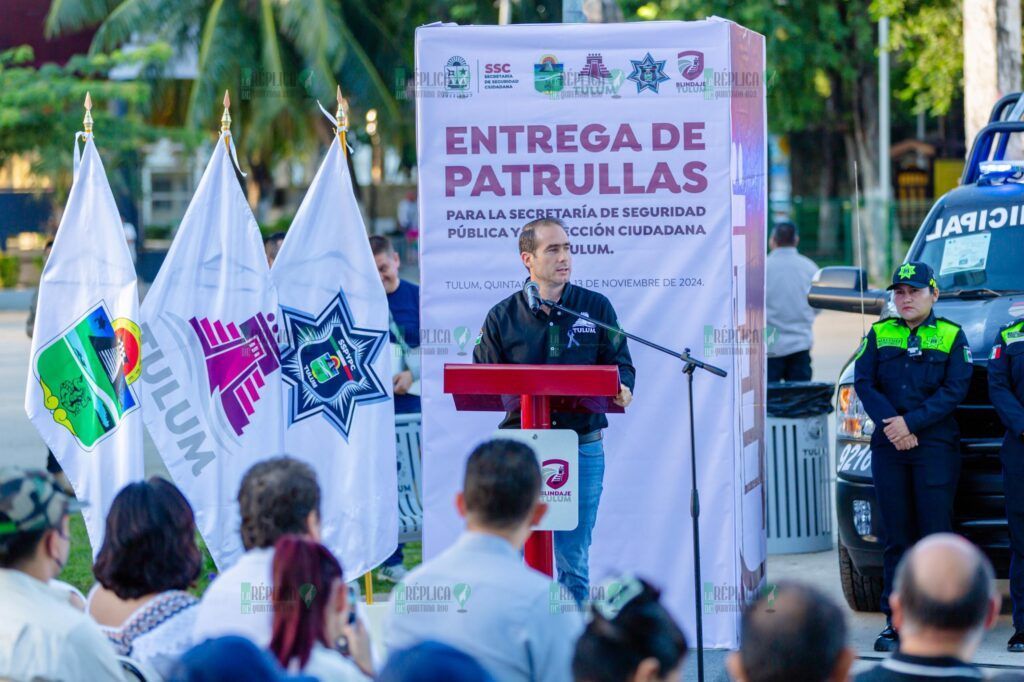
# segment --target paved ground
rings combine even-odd
[[[24,413],[23,401],[29,346],[24,330],[25,313],[0,311],[0,441],[0,463],[41,466],[45,463],[45,450]],[[815,326],[814,373],[816,380],[833,382],[862,334],[862,323],[859,315],[825,312],[819,316]],[[845,606],[840,589],[835,550],[813,554],[772,556],[769,561],[769,581],[792,578],[810,581],[823,589]],[[884,624],[879,614],[860,614],[849,612],[852,644],[862,659],[858,666],[868,665],[876,656],[871,648],[875,636]],[[1005,650],[1005,643],[1011,633],[1009,618],[1003,615],[996,630],[987,636],[978,657],[979,661],[992,666],[1024,665],[1024,655],[1010,655]],[[725,652],[713,651],[705,654],[706,680],[726,680],[723,665]],[[151,474],[164,473],[164,468],[147,437],[147,472]],[[685,679],[696,679],[696,656],[691,656],[687,662]],[[834,435],[834,420],[830,427]]]

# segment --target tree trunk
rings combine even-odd
[[[963,0],[965,121],[966,147],[969,150],[978,132],[988,121],[992,106],[1002,95],[1021,90],[1021,17],[1020,0]],[[1014,140],[1008,155],[1019,155],[1020,145]]]

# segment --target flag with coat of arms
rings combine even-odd
[[[237,178],[231,134],[223,131],[161,269],[141,306],[143,349],[147,359],[141,382],[145,423],[170,474],[193,506],[197,525],[219,569],[230,567],[243,551],[237,496],[243,474],[255,463],[283,452],[281,368],[277,342],[278,324],[277,298],[272,284],[259,229]]]
[[[355,577],[375,567],[394,552],[398,535],[398,514],[395,423],[391,391],[392,384],[388,305],[353,189],[346,160],[343,135],[337,134],[293,221],[271,271],[278,292],[281,309],[281,378],[285,393],[285,447],[289,453],[314,467],[322,490],[322,540],[341,561],[347,575]]]
[[[138,381],[141,371],[139,312],[136,274],[122,222],[91,132],[86,131],[80,165],[76,138],[76,170],[66,207],[39,284],[25,401],[27,415],[59,462],[78,498],[89,504],[82,511],[94,557],[102,545],[107,510],[121,487],[144,477],[143,434]]]

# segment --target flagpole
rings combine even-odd
[[[338,136],[343,152],[347,157],[347,141],[348,119],[344,104],[344,100],[341,93],[340,84],[337,87],[337,109],[335,117],[337,121],[336,135]]]
[[[221,132],[229,134],[232,121],[229,111],[230,107],[230,100],[229,91],[225,89],[225,93],[223,101],[224,109],[221,120]],[[230,153],[230,146],[227,137],[225,137],[225,145],[228,152]]]
[[[337,108],[335,116],[337,123],[335,131],[342,149],[342,153],[347,157],[347,141],[348,119],[342,94],[339,83],[336,90]],[[372,580],[372,570],[364,574],[365,595],[366,605],[374,605],[374,592]]]
[[[94,123],[91,112],[92,106],[91,94],[87,91],[84,103],[85,113],[83,121],[83,128],[86,135],[91,136],[93,131],[93,123]]]

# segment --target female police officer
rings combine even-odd
[[[896,567],[905,550],[925,535],[952,530],[952,507],[960,467],[959,430],[951,414],[966,395],[972,372],[972,359],[964,333],[958,325],[933,315],[932,308],[939,295],[931,267],[922,262],[905,262],[894,274],[890,288],[899,317],[873,323],[855,358],[855,391],[876,427],[871,436],[873,478],[885,545],[882,610],[890,617],[889,596]],[[898,647],[898,634],[889,621],[875,642],[875,651],[891,651]]]
[[[1004,327],[999,331],[989,357],[988,368],[989,397],[1006,429],[1001,451],[1006,509],[1011,541],[1010,592],[1013,605],[1013,623],[1015,632],[1007,644],[1008,651],[1024,653],[1024,321],[1019,320]]]

